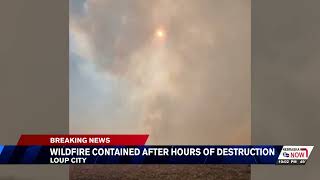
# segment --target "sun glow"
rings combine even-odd
[[[166,37],[166,33],[164,29],[160,28],[156,29],[155,33],[155,37],[158,39],[164,39]]]

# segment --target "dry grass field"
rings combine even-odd
[[[123,179],[136,180],[140,179],[145,180],[169,180],[173,179],[182,180],[197,179],[230,180],[250,180],[250,166],[246,165],[78,165],[76,166],[70,166],[70,180],[112,180]]]

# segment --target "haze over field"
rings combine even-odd
[[[164,0],[160,1],[138,0],[90,0],[84,1],[70,0],[70,133],[150,133],[148,144],[250,144],[250,138],[250,41],[250,14],[251,8],[249,0],[234,1],[230,0],[219,1],[211,0]]]

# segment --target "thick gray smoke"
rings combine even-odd
[[[169,0],[154,1],[146,0],[93,0],[85,2],[84,11],[81,15],[70,18],[70,30],[76,41],[78,54],[95,64],[99,71],[110,74],[119,80],[128,83],[130,87],[127,103],[131,107],[139,110],[139,114],[131,119],[139,124],[140,132],[150,133],[149,143],[160,144],[233,144],[250,143],[250,45],[250,4],[250,0],[177,0],[173,1]],[[161,31],[160,36],[156,31]]]

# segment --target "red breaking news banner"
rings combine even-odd
[[[104,145],[108,145],[112,146],[117,145],[145,145],[149,135],[144,134],[140,135],[58,135],[54,134],[56,135],[21,135],[17,145],[27,146],[30,145],[39,145],[58,146],[62,146],[60,145],[66,146],[68,145],[73,146],[77,146],[77,145],[81,146]]]

